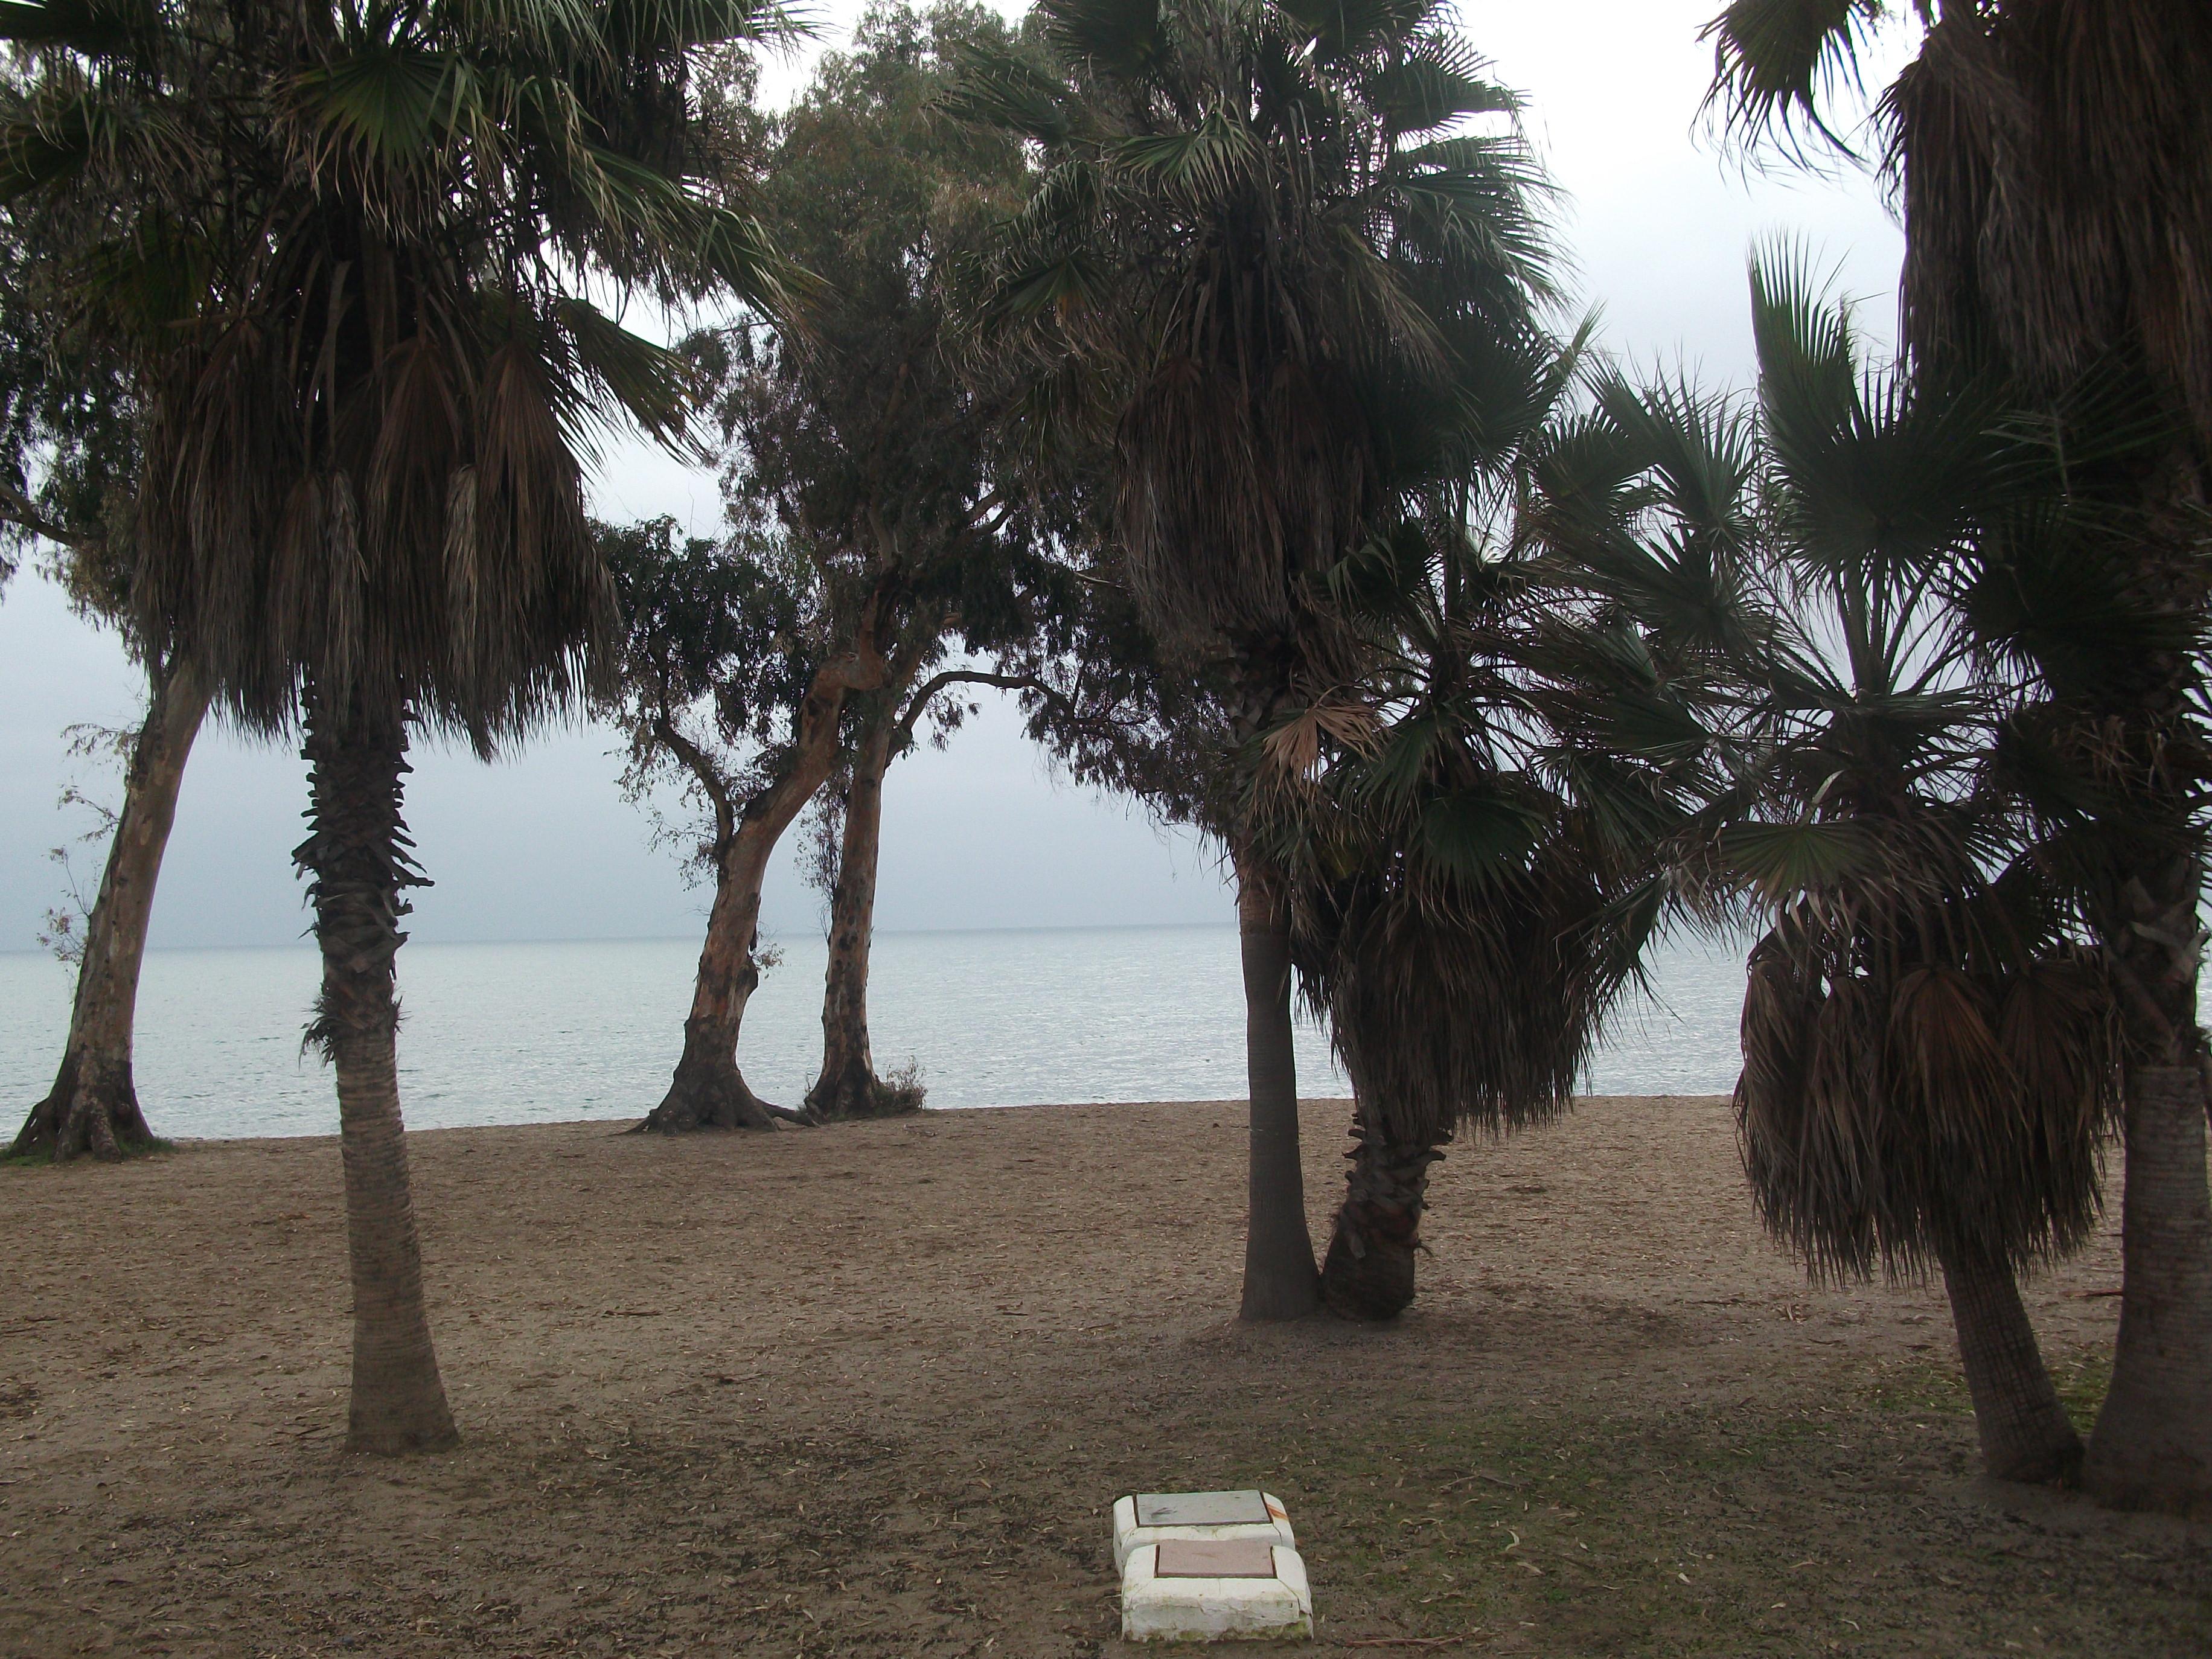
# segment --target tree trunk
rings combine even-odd
[[[2083,1472],[2084,1486],[2101,1502],[2118,1508],[2212,1516],[2212,1206],[2207,1189],[2205,1076],[2202,1065],[2132,1067],[2127,1080],[2123,1221],[2124,1293],[2111,1384],[2093,1434]]]
[[[874,1073],[868,1020],[867,991],[880,842],[883,783],[894,745],[898,713],[887,699],[864,733],[847,796],[837,874],[832,901],[823,1017],[823,1058],[819,1077],[805,1100],[805,1116],[817,1122],[889,1116],[917,1110],[923,1097],[919,1086],[887,1084]]]
[[[752,1094],[735,1059],[745,1010],[760,977],[755,954],[763,884],[783,824],[769,819],[747,817],[718,861],[715,890],[695,981],[695,997],[685,1024],[683,1051],[666,1095],[638,1128],[647,1133],[680,1133],[701,1130],[774,1127],[780,1121],[778,1110]]]
[[[2080,1471],[2082,1444],[2056,1392],[2009,1265],[1970,1249],[1954,1247],[1942,1251],[1942,1264],[1964,1370],[1972,1401],[1986,1474],[2000,1480],[2044,1483],[2069,1480]]]
[[[1383,1321],[1396,1316],[1414,1298],[1419,1224],[1431,1166],[1444,1155],[1431,1146],[1391,1144],[1368,1123],[1364,1109],[1355,1106],[1346,1199],[1340,1209],[1322,1273],[1322,1295],[1332,1312],[1356,1321]]]
[[[395,967],[408,887],[427,884],[412,863],[401,812],[406,733],[398,714],[353,705],[335,710],[310,693],[305,757],[309,760],[312,834],[294,855],[311,877],[309,892],[323,963],[321,992],[309,1035],[335,1066],[355,1322],[348,1449],[384,1455],[445,1449],[459,1439],[441,1383],[427,1316],[397,1078]]]
[[[1288,1320],[1309,1316],[1320,1306],[1320,1287],[1305,1212],[1299,1142],[1298,1100],[1291,1009],[1291,969],[1288,908],[1273,878],[1248,848],[1237,854],[1242,967],[1246,1004],[1249,1129],[1248,1233],[1240,1317],[1250,1321]]]
[[[127,768],[123,807],[115,824],[101,883],[87,921],[68,1037],[53,1088],[32,1110],[11,1147],[12,1156],[45,1152],[58,1162],[85,1153],[111,1160],[151,1144],[153,1138],[137,1097],[133,1069],[135,1006],[152,902],[189,755],[210,698],[190,669],[149,667],[149,703]]]
[[[2083,1464],[2083,1486],[2101,1501],[2122,1508],[2212,1513],[2212,1193],[2206,1185],[2206,1036],[2198,1023],[2197,988],[2204,938],[2199,915],[2204,874],[2196,801],[2209,775],[2201,661],[2193,651],[2147,652],[2107,678],[2100,726],[2087,740],[2129,799],[2102,830],[2115,841],[2113,882],[2094,896],[2100,939],[2122,995],[2126,1044],[2123,1300],[2111,1384]],[[2207,614],[2207,572],[2201,532],[2206,491],[2195,455],[2182,450],[2143,479],[2148,521],[2132,585],[2136,601],[2201,623]]]
[[[801,706],[788,764],[781,778],[752,798],[716,855],[716,889],[695,981],[694,1002],[685,1024],[683,1051],[666,1095],[637,1128],[646,1133],[772,1127],[783,1121],[800,1121],[799,1114],[762,1102],[746,1085],[736,1058],[744,1012],[760,978],[755,955],[763,885],[773,851],[789,826],[828,778],[836,763],[838,724],[846,693],[854,687],[854,674],[842,665],[819,672]]]

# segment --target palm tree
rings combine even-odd
[[[2160,0],[1919,0],[1920,51],[1880,98],[1878,125],[1906,226],[1902,319],[1917,374],[1946,379],[1972,372],[1994,351],[2031,395],[2051,401],[2094,368],[2126,379],[2137,403],[2171,416],[2174,435],[2162,451],[2125,461],[2141,532],[2121,556],[2133,592],[2195,630],[2208,609],[2201,522],[2212,445],[2212,13]],[[2074,700],[2075,750],[2102,769],[2106,855],[2081,872],[2107,966],[2122,987],[2126,1080],[2124,1298],[2112,1377],[2085,1465],[2084,1481],[2103,1500],[2126,1508],[2212,1507],[2212,1193],[2205,1183],[2206,1041],[2197,1014],[2207,740],[2199,658],[2168,648],[2118,665]],[[1717,44],[1714,100],[1746,134],[1802,149],[1810,132],[1827,137],[1821,103],[1838,83],[1855,82],[1860,53],[1894,9],[1868,0],[1736,0],[1708,30]]]
[[[1492,82],[1434,0],[1039,0],[1030,52],[975,53],[951,108],[1033,140],[1047,164],[1030,205],[1008,229],[988,319],[1026,343],[1036,368],[1033,414],[1087,413],[1115,445],[1118,528],[1149,625],[1220,679],[1238,744],[1247,749],[1304,697],[1353,676],[1351,647],[1319,599],[1316,582],[1397,511],[1393,442],[1448,403],[1457,358],[1486,341],[1520,338],[1550,288],[1534,168],[1510,120],[1516,100]],[[1228,833],[1237,882],[1251,1103],[1250,1201],[1242,1312],[1249,1318],[1297,1317],[1316,1307],[1319,1285],[1304,1211],[1291,1029],[1289,888],[1248,824]]]
[[[2033,798],[2051,789],[2051,769],[2027,764],[2051,707],[1999,635],[2057,598],[2072,615],[2038,617],[2038,629],[2081,631],[2083,613],[2101,611],[2110,650],[2130,621],[2137,647],[2160,646],[2156,618],[2132,617],[2092,566],[2105,551],[2044,435],[1980,388],[1923,387],[1904,373],[1862,376],[1847,312],[1811,301],[1798,270],[1784,259],[1753,270],[1753,305],[1785,624],[1766,662],[1746,666],[1764,685],[1765,732],[1745,787],[1758,810],[1721,832],[1721,862],[1748,885],[1771,926],[1751,953],[1737,1103],[1747,1170],[1767,1224],[1817,1273],[1842,1278],[1942,1270],[1989,1473],[2008,1480],[2071,1478],[2083,1450],[2042,1361],[2016,1275],[2072,1251],[2091,1234],[2100,1207],[2100,1148],[2120,1108],[2119,1012],[2106,954],[2088,942],[2064,890],[2065,836],[2044,833]]]
[[[88,308],[118,290],[168,298],[163,325],[123,337],[146,416],[133,596],[145,637],[186,657],[228,710],[251,729],[304,732],[311,833],[295,855],[308,875],[324,979],[310,1035],[336,1068],[353,1286],[354,1357],[349,1445],[380,1453],[438,1447],[455,1438],[426,1317],[397,1084],[395,968],[408,888],[422,884],[401,814],[409,726],[459,734],[484,751],[571,700],[613,626],[612,586],[584,518],[580,479],[593,429],[625,413],[662,435],[680,432],[689,385],[680,358],[624,331],[584,297],[583,277],[675,302],[732,288],[770,300],[762,241],[709,176],[722,165],[697,72],[763,27],[750,4],[693,1],[589,9],[526,3],[489,12],[434,3],[289,9],[21,5],[5,21],[31,64],[0,154],[0,195],[67,190],[104,204],[112,232],[73,276]]]
[[[1739,591],[1752,516],[1749,432],[1739,415],[1676,388],[1638,395],[1607,374],[1585,405],[1573,397],[1584,368],[1580,345],[1492,363],[1460,478],[1431,508],[1342,566],[1331,582],[1341,613],[1359,622],[1376,665],[1360,702],[1316,703],[1269,734],[1261,780],[1290,793],[1307,776],[1311,799],[1267,814],[1289,837],[1284,861],[1299,872],[1297,937],[1305,990],[1356,1090],[1348,1185],[1323,1267],[1323,1293],[1334,1311],[1359,1320],[1392,1317],[1411,1300],[1429,1168],[1466,1126],[1498,1134],[1564,1112],[1609,1009],[1638,975],[1644,946],[1676,902],[1665,856],[1714,787],[1711,669],[1750,628]]]

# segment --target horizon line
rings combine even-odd
[[[878,928],[872,930],[877,938],[986,934],[1199,930],[1233,930],[1237,925],[1233,918],[1220,921],[1144,922],[981,926],[960,927]],[[562,945],[695,942],[702,933],[653,933],[646,934],[562,936],[558,937],[410,939],[409,943],[425,948],[520,945]],[[210,951],[314,950],[313,935],[306,934],[289,944],[247,943],[233,944],[149,945],[147,954]],[[762,930],[763,937],[775,941],[815,935],[817,930]],[[18,947],[0,950],[0,956],[52,956],[44,947]]]

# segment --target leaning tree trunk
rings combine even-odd
[[[760,978],[755,952],[763,888],[771,855],[785,831],[829,777],[836,761],[838,720],[853,675],[842,669],[818,674],[802,706],[788,766],[779,781],[750,799],[716,856],[716,883],[679,1060],[665,1097],[637,1128],[647,1133],[770,1127],[799,1115],[762,1101],[750,1091],[737,1062],[737,1053],[745,1009]]]
[[[1322,1296],[1331,1311],[1353,1321],[1382,1321],[1396,1316],[1414,1299],[1419,1224],[1431,1167],[1444,1155],[1426,1144],[1391,1143],[1370,1121],[1363,1105],[1355,1104],[1346,1198],[1338,1213],[1322,1272]]]
[[[1942,1250],[1942,1264],[1964,1370],[1972,1397],[1986,1474],[2000,1480],[2045,1483],[2069,1480],[2080,1470],[2083,1444],[2063,1407],[2044,1361],[2011,1266],[1969,1246],[1951,1246]]]
[[[406,733],[398,711],[328,706],[310,694],[305,757],[310,763],[310,835],[294,856],[308,873],[324,976],[311,1036],[334,1065],[339,1104],[354,1328],[348,1449],[386,1455],[448,1448],[458,1437],[441,1380],[426,1310],[396,1071],[396,955],[405,938],[398,923],[410,911],[403,890],[427,884],[413,865],[401,812]]]
[[[68,1036],[53,1088],[31,1111],[10,1149],[15,1155],[45,1152],[58,1162],[83,1153],[114,1159],[153,1140],[136,1094],[132,1062],[136,998],[156,884],[188,757],[210,699],[188,666],[152,667],[148,713],[131,752],[122,810],[115,824],[101,883],[87,922]]]
[[[867,728],[854,763],[846,805],[836,880],[833,892],[823,1016],[823,1057],[820,1075],[805,1099],[805,1115],[817,1122],[887,1116],[913,1111],[921,1103],[920,1089],[888,1085],[874,1073],[869,1030],[867,994],[880,842],[883,785],[895,738],[896,711],[887,702]]]
[[[1320,1306],[1320,1287],[1305,1212],[1299,1141],[1298,1102],[1291,1006],[1291,969],[1289,911],[1278,882],[1248,848],[1237,855],[1241,954],[1247,1018],[1248,1085],[1249,1096],[1249,1212],[1241,1317],[1252,1321],[1287,1320],[1308,1316]]]
[[[649,1133],[775,1127],[780,1115],[752,1093],[735,1059],[746,1006],[760,980],[755,951],[765,872],[783,825],[773,820],[747,817],[716,862],[716,884],[695,981],[695,999],[685,1023],[683,1051],[666,1095],[639,1127]]]

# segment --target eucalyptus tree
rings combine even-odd
[[[1796,151],[1831,139],[1825,104],[1838,86],[1856,83],[1861,55],[1893,18],[1918,29],[1918,52],[1879,97],[1875,126],[1905,224],[1903,331],[1917,375],[1961,379],[1996,355],[2027,397],[2052,404],[2093,368],[2118,376],[2172,424],[2164,449],[2123,463],[2138,529],[2120,558],[2134,592],[2177,619],[2183,639],[2200,631],[2209,603],[2203,518],[2212,470],[2212,11],[2161,0],[2021,0],[1890,5],[1869,0],[1736,0],[1709,28],[1717,47],[1714,102],[1746,137]],[[2189,1509],[2212,1505],[2212,1195],[2204,1179],[2208,1054],[2198,1013],[2205,786],[2212,773],[2200,656],[2170,647],[2118,663],[2064,699],[2075,715],[2052,740],[2097,775],[2105,808],[2095,864],[2078,870],[2109,968],[2121,984],[2126,1074],[2124,1296],[2112,1377],[2083,1472],[2090,1490],[2120,1507]]]
[[[823,881],[828,891],[827,949],[822,1020],[823,1038],[821,1066],[804,1100],[803,1115],[814,1123],[899,1115],[920,1109],[925,1091],[915,1077],[885,1079],[876,1071],[870,1027],[868,991],[881,846],[884,784],[890,765],[917,748],[917,732],[925,718],[933,722],[932,741],[941,745],[977,707],[946,695],[977,686],[1024,693],[1031,703],[1050,692],[1033,673],[964,666],[944,668],[917,686],[902,658],[895,656],[883,690],[848,700],[856,713],[841,775],[822,796]]]
[[[131,517],[138,475],[137,410],[125,365],[55,289],[64,268],[100,239],[100,225],[83,204],[31,198],[10,202],[0,223],[0,503],[6,546],[44,546],[51,569],[80,616],[115,629],[147,678],[147,708],[136,732],[118,745],[125,764],[123,805],[103,825],[109,846],[96,896],[68,945],[77,972],[69,1026],[52,1089],[30,1109],[9,1150],[13,1156],[119,1158],[155,1140],[137,1095],[133,1062],[136,995],[155,890],[186,762],[209,702],[203,681],[177,653],[142,641],[131,611]]]
[[[88,617],[124,624],[125,641],[146,677],[146,703],[140,722],[117,745],[125,767],[121,806],[102,824],[108,846],[98,888],[69,949],[76,975],[68,1027],[53,1085],[30,1109],[9,1149],[10,1156],[120,1158],[157,1144],[137,1096],[134,1065],[136,1000],[157,883],[190,753],[210,702],[205,678],[178,649],[142,649],[128,629],[129,593],[118,580],[118,555],[104,539],[90,538],[69,546],[58,563],[75,605]]]
[[[1097,511],[1102,456],[1079,449],[1000,456],[1000,489],[1025,502],[1033,544],[1017,566],[1016,603],[983,641],[971,639],[968,660],[937,671],[899,702],[883,693],[856,696],[843,785],[824,799],[823,847],[816,873],[830,898],[823,1074],[806,1100],[813,1121],[908,1109],[921,1103],[919,1083],[877,1078],[871,1056],[866,996],[884,770],[915,746],[920,721],[928,719],[940,746],[977,706],[965,699],[984,686],[1012,694],[1031,738],[1079,781],[1139,799],[1160,823],[1197,824],[1218,837],[1223,817],[1203,806],[1224,776],[1222,737],[1205,688],[1165,672],[1131,601],[1117,546]],[[994,667],[975,666],[983,646]]]
[[[773,1121],[736,1066],[744,1010],[752,983],[761,884],[773,847],[844,760],[861,809],[847,812],[849,882],[834,921],[823,1070],[806,1103],[813,1117],[854,1116],[893,1105],[866,1053],[865,980],[878,790],[918,680],[953,653],[985,653],[1024,635],[1037,552],[1034,512],[1004,484],[999,453],[1006,392],[959,352],[953,324],[963,264],[986,226],[1018,206],[1028,179],[1019,146],[1005,137],[937,119],[930,109],[959,47],[1006,45],[1004,25],[979,8],[945,3],[925,11],[884,4],[866,15],[849,52],[828,55],[805,94],[774,125],[759,210],[780,247],[822,279],[809,301],[803,337],[749,324],[698,342],[724,434],[725,494],[741,539],[775,544],[806,574],[815,611],[807,675],[787,679],[779,713],[788,732],[754,752],[744,795],[717,803],[716,896],[676,1078],[646,1126],[655,1130]],[[714,793],[651,700],[635,702],[641,755],[672,754]],[[769,709],[757,696],[719,733],[726,739]],[[656,700],[664,688],[650,650],[638,660]],[[653,626],[649,601],[635,613],[633,635]]]
[[[763,885],[775,845],[836,768],[845,700],[854,690],[880,686],[889,669],[876,639],[881,600],[872,588],[835,596],[834,587],[858,586],[852,572],[819,564],[774,527],[758,524],[721,539],[680,537],[672,520],[600,531],[601,543],[617,581],[625,632],[612,709],[631,736],[626,786],[639,797],[672,776],[712,824],[693,850],[714,885],[681,1057],[668,1093],[640,1127],[652,1132],[765,1127],[797,1115],[760,1100],[747,1085],[736,1060],[744,1014],[761,975],[757,935]]]
[[[950,108],[1037,145],[1046,167],[1030,203],[1005,232],[985,319],[1000,337],[1020,339],[1032,362],[1031,418],[1085,421],[1114,447],[1117,530],[1147,623],[1177,649],[1181,672],[1216,676],[1241,754],[1297,704],[1358,675],[1357,649],[1320,594],[1320,579],[1399,511],[1398,449],[1453,404],[1459,359],[1490,341],[1521,338],[1551,288],[1539,179],[1511,119],[1516,101],[1492,82],[1440,4],[1362,0],[1039,0],[1031,52],[975,52]],[[1291,1014],[1290,905],[1284,874],[1241,821],[1225,826],[1237,878],[1251,1104],[1250,1198],[1242,1312],[1249,1318],[1296,1317],[1317,1306],[1319,1282],[1304,1215]]]
[[[751,4],[392,6],[14,4],[0,18],[27,65],[0,156],[0,196],[47,192],[97,204],[108,233],[66,278],[89,303],[123,291],[142,301],[105,323],[144,413],[131,592],[145,639],[185,659],[248,729],[304,732],[311,833],[294,856],[307,873],[324,977],[309,1036],[335,1066],[347,1202],[354,1336],[349,1445],[380,1453],[445,1446],[455,1438],[426,1316],[397,1083],[395,969],[408,889],[422,884],[401,817],[409,726],[457,734],[485,752],[571,702],[614,629],[613,585],[584,518],[581,477],[595,431],[627,416],[662,436],[681,432],[690,385],[680,358],[625,331],[587,297],[586,285],[679,304],[732,289],[773,303],[775,271],[757,227],[728,197],[732,158],[703,72],[763,28]]]

